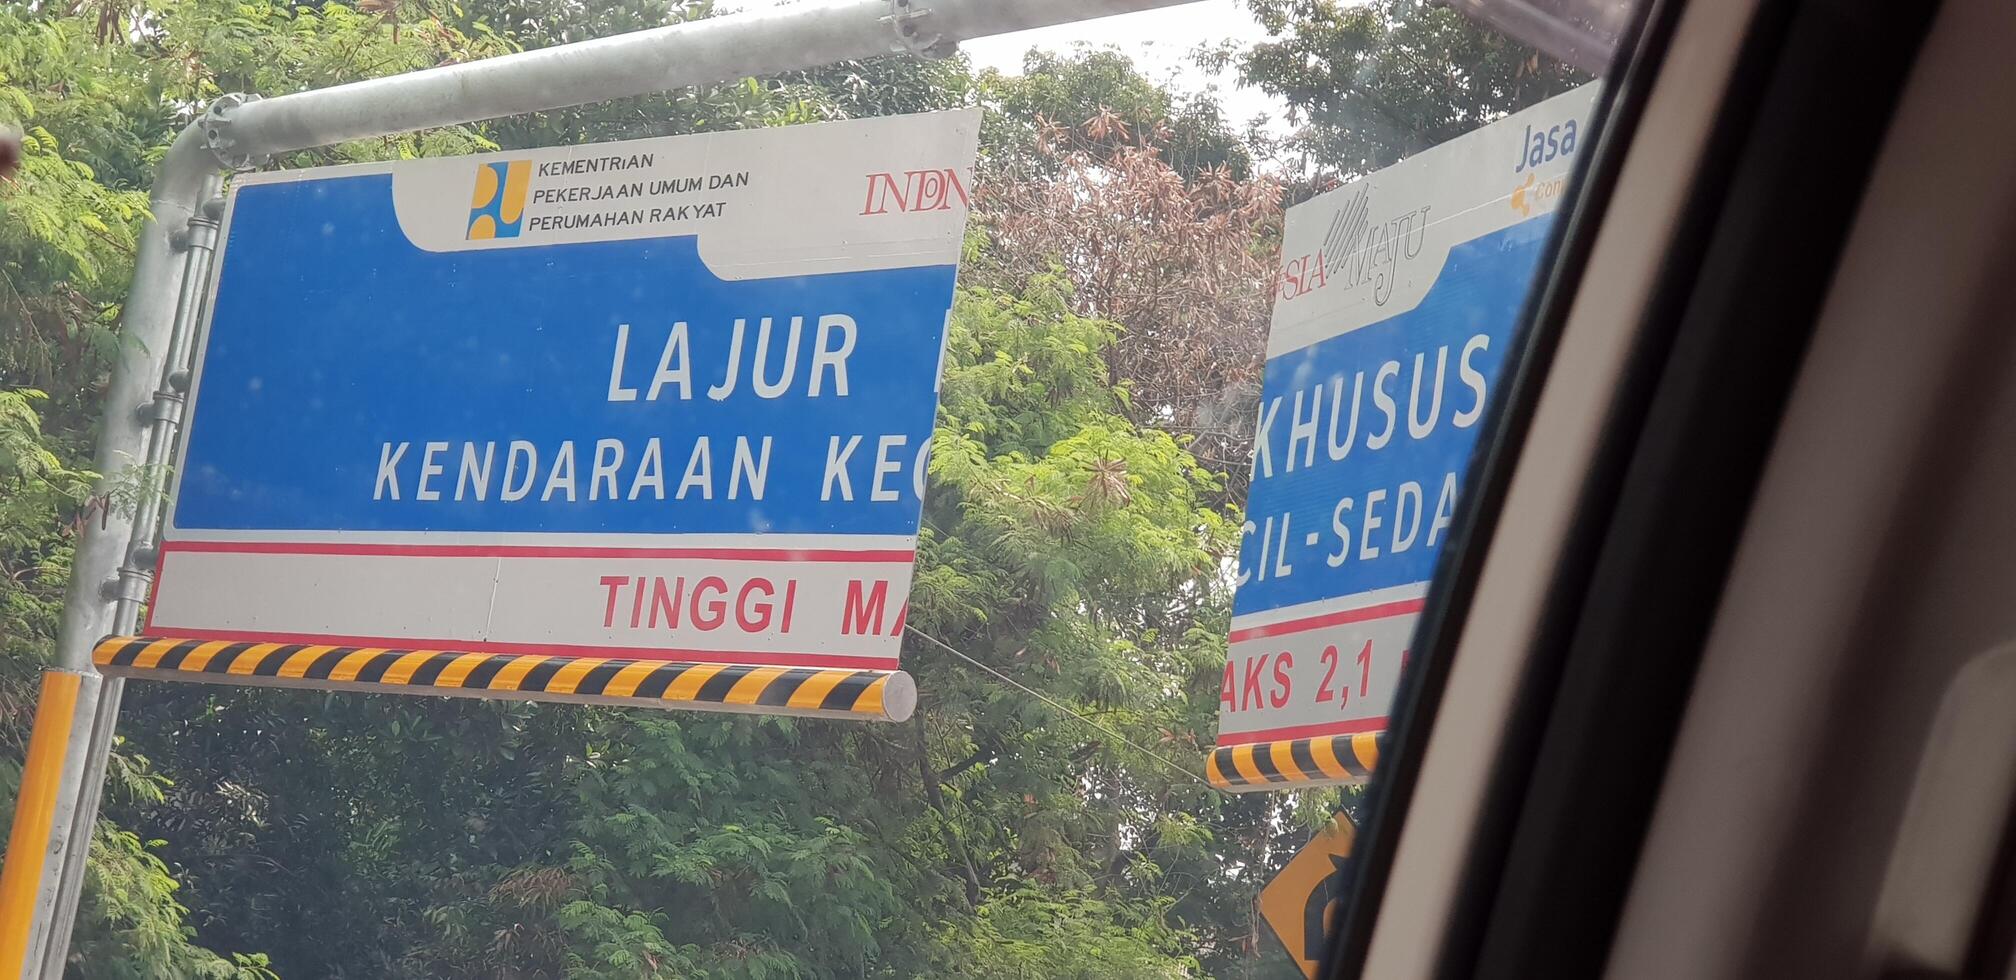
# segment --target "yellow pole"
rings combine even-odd
[[[39,702],[25,761],[4,865],[0,865],[0,977],[9,980],[22,976],[26,968],[49,852],[49,840],[55,821],[65,763],[76,729],[75,722],[83,674],[52,669],[43,675]]]

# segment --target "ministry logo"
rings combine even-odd
[[[465,238],[471,241],[519,237],[531,171],[531,160],[517,160],[480,164],[477,168],[470,212]]]

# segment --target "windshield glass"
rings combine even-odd
[[[0,800],[19,800],[0,896],[50,895],[12,955],[85,977],[1290,978],[1315,969],[1433,570],[1457,522],[1467,464],[1521,340],[1519,315],[1556,229],[1624,4],[1568,20],[1406,0],[1206,0],[1105,17],[1032,1],[914,3],[162,0],[133,6],[13,5],[0,13],[0,121],[12,126],[0,201]],[[648,29],[651,45],[543,59],[527,54]],[[428,70],[418,83],[306,92]]]

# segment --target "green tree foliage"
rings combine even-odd
[[[1347,177],[1368,173],[1588,81],[1589,77],[1441,6],[1422,0],[1245,0],[1272,38],[1245,51],[1222,54],[1238,65],[1243,80],[1284,99],[1304,129],[1293,147],[1316,174]]]
[[[1082,892],[1031,888],[1000,895],[981,909],[975,920],[955,923],[946,938],[948,946],[966,951],[971,966],[959,975],[980,980],[1099,980],[1122,977],[1144,980],[1172,980],[1196,976],[1197,962],[1183,952],[1190,938],[1170,928],[1160,915],[1144,915]]]
[[[22,699],[31,691],[35,669],[47,660],[45,640],[54,633],[68,566],[68,543],[52,532],[60,516],[80,506],[88,491],[88,474],[68,468],[43,433],[37,408],[47,397],[37,389],[0,390],[0,679],[0,717],[21,718],[29,709]]]
[[[144,153],[124,128],[125,111],[144,107],[148,86],[117,73],[132,62],[96,44],[77,21],[42,21],[13,8],[0,9],[0,124],[21,133],[23,160],[0,198],[0,388],[29,386],[52,392],[58,416],[75,417],[86,410],[77,397],[111,348],[117,304],[130,270],[135,228],[145,213],[145,196],[118,182],[120,169],[140,167]],[[6,424],[16,435],[25,432],[27,405],[18,404]],[[74,84],[91,94],[81,99],[68,93]],[[50,438],[62,440],[61,424]]]
[[[1114,113],[1100,113],[1082,126],[1044,125],[1031,156],[1044,164],[1016,180],[991,180],[984,185],[978,222],[988,236],[988,248],[968,266],[967,278],[1011,291],[1055,272],[1070,282],[1069,301],[1073,313],[1110,320],[1123,330],[1104,350],[1109,375],[1127,381],[1127,412],[1136,421],[1184,436],[1187,449],[1228,478],[1220,500],[1243,503],[1249,451],[1280,228],[1282,187],[1264,176],[1241,180],[1221,166],[1185,177],[1164,158],[1164,127],[1132,127]]]
[[[103,47],[82,19],[45,20],[13,6],[0,11],[0,122],[22,134],[22,165],[0,188],[0,819],[10,819],[33,710],[39,668],[48,660],[68,574],[72,531],[85,512],[90,474],[79,468],[89,438],[89,408],[101,363],[116,341],[112,325],[130,267],[136,225],[144,213],[144,197],[110,178],[123,168],[140,166],[147,125],[128,126],[126,112],[152,113],[144,71],[123,52]],[[134,834],[108,829],[93,844],[88,905],[80,915],[76,936],[80,958],[103,977],[254,978],[264,975],[262,958],[226,959],[193,944],[169,869]],[[156,787],[142,760],[126,755],[112,771],[113,795],[145,794]]]
[[[1134,144],[1137,137],[1150,136],[1164,162],[1186,177],[1221,167],[1240,180],[1251,175],[1255,162],[1250,148],[1210,98],[1175,95],[1142,75],[1127,56],[1114,50],[1094,49],[1062,53],[1032,50],[1026,54],[1021,75],[1005,75],[991,70],[981,73],[978,82],[990,112],[985,140],[987,165],[1006,168],[1015,178],[1053,166],[1037,149],[1043,132],[1058,125],[1075,131],[1085,143],[1080,149],[1100,156]],[[1087,125],[1102,115],[1117,124],[1088,135]]]

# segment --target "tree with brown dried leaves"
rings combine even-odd
[[[1206,464],[1229,475],[1227,500],[1244,500],[1252,408],[1257,401],[1281,219],[1281,187],[1269,177],[1237,178],[1225,167],[1207,168],[1188,180],[1166,161],[1167,124],[1141,126],[1103,108],[1075,127],[1038,117],[1037,150],[1051,165],[1044,174],[984,182],[977,202],[990,247],[977,277],[1012,291],[1033,276],[1059,272],[1072,286],[1072,313],[1116,322],[1125,330],[1105,354],[1110,376],[1128,386],[1136,421],[1192,438],[1191,449]]]

